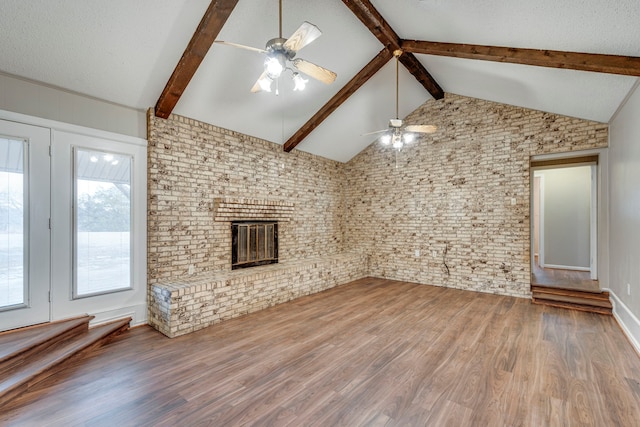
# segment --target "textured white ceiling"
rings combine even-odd
[[[155,104],[210,0],[0,0],[0,71],[20,76],[143,110]],[[279,96],[265,93],[251,94],[249,90],[261,72],[262,55],[214,44],[176,107],[176,113],[282,144],[383,48],[340,0],[283,0],[283,33],[286,38],[305,20],[316,24],[324,34],[297,55],[339,73],[335,84],[328,86],[312,80],[304,93],[292,92],[284,80]],[[371,0],[401,38],[640,56],[640,1],[620,0],[608,2],[597,0],[515,0],[508,2],[497,0]],[[621,76],[422,55],[416,56],[447,92],[604,122],[608,122],[637,79]],[[394,111],[395,70],[392,60],[299,145],[298,149],[345,162],[372,142],[371,137],[360,137],[362,133],[385,128]],[[277,34],[277,0],[240,0],[218,38],[261,48]],[[401,117],[432,97],[401,66],[400,83]]]

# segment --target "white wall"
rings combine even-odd
[[[536,171],[536,175],[544,176],[544,189],[541,193],[544,198],[544,263],[548,266],[580,268],[590,268],[590,223],[591,171],[590,166],[576,166]]]
[[[615,315],[635,343],[637,349],[640,350],[640,286],[640,90],[637,83],[626,102],[610,122],[610,140],[609,159],[610,181],[609,187],[610,197],[610,262],[609,287],[613,295]],[[627,289],[627,283],[630,288],[630,294]]]
[[[127,107],[56,88],[5,74],[0,73],[0,110],[4,110],[57,121],[121,134],[146,139],[146,115],[145,111]]]

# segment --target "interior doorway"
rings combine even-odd
[[[584,291],[599,292],[597,264],[597,197],[598,155],[577,158],[536,161],[531,162],[532,184],[531,216],[532,220],[532,242],[531,259],[532,285]]]

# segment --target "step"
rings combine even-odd
[[[114,336],[128,329],[131,318],[127,318],[94,327],[82,334],[70,337],[64,340],[59,340],[54,344],[48,347],[47,351],[32,355],[32,357],[25,359],[23,364],[17,366],[5,378],[1,378],[0,387],[0,407],[6,404],[11,400],[30,389],[39,382],[49,377],[64,368],[65,362],[75,356],[88,353],[89,351],[106,343]]]
[[[607,315],[612,315],[612,309],[607,307],[603,307],[587,304],[576,303],[539,298],[532,298],[532,303],[542,305],[546,305],[561,308],[577,310],[581,311]]]
[[[532,286],[532,298],[536,300],[553,301],[557,303],[576,304],[579,306],[587,306],[603,308],[609,313],[612,311],[612,304],[609,297],[609,292],[594,292],[574,290],[540,286]]]
[[[90,321],[95,317],[86,315],[79,317],[12,330],[0,334],[0,381],[6,373],[33,355],[44,351],[59,341],[68,339],[72,337],[86,332]]]
[[[608,291],[594,292],[584,291],[565,289],[552,287],[536,286],[535,285],[531,287],[532,293],[536,294],[555,295],[560,295],[570,297],[587,299],[591,300],[606,301],[610,301],[610,296]]]
[[[533,298],[563,302],[574,303],[586,305],[590,305],[600,307],[611,309],[613,304],[608,300],[600,299],[594,299],[582,297],[578,297],[555,294],[550,294],[534,292],[533,294]]]

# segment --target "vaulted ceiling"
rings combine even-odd
[[[168,111],[340,161],[347,161],[372,142],[373,137],[361,137],[363,133],[384,128],[395,113],[395,67],[390,55],[393,48],[402,47],[400,74],[400,117],[407,114],[442,91],[603,122],[608,122],[638,79],[640,48],[640,2],[634,0],[601,1],[597,0],[538,1],[462,0],[283,0],[283,36],[288,37],[304,21],[312,22],[324,32],[322,36],[299,52],[298,56],[337,72],[337,80],[330,86],[311,80],[304,92],[293,92],[284,79],[279,94],[249,92],[262,70],[263,55],[218,44],[208,47],[212,38],[263,48],[267,40],[278,36],[278,0],[111,0],[1,0],[0,21],[4,36],[0,39],[0,71],[143,110],[158,104],[159,116]],[[177,65],[180,72],[194,76],[174,86],[170,79]],[[615,55],[629,58],[602,57],[597,55],[571,57],[563,52]],[[618,65],[600,72],[586,71],[592,63],[597,68]],[[548,68],[548,64],[576,69]],[[193,35],[199,44],[189,45]]]

